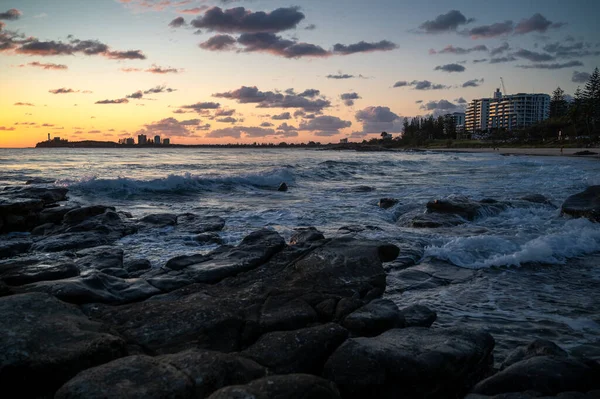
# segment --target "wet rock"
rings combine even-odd
[[[39,217],[40,224],[51,223],[56,224],[60,224],[67,213],[75,209],[80,208],[76,206],[72,206],[64,205],[66,206],[61,206],[49,208],[45,208],[40,212]]]
[[[67,224],[77,224],[85,220],[94,216],[100,215],[104,213],[108,210],[116,211],[114,207],[99,205],[92,205],[94,206],[89,206],[77,208],[67,212],[63,218],[63,222]]]
[[[253,381],[246,385],[231,386],[220,389],[211,395],[208,399],[240,399],[244,398],[277,399],[283,398],[290,399],[340,399],[339,391],[333,383],[319,377],[305,374],[288,374],[290,375],[273,376],[267,377]]]
[[[278,191],[283,192],[288,191],[288,187],[286,183],[284,182],[283,182],[279,185],[278,190]]]
[[[404,327],[405,323],[403,316],[399,311],[394,302],[388,299],[377,299],[356,310],[344,318],[342,325],[355,335],[360,336],[374,336],[393,328],[400,328]]]
[[[295,229],[295,233],[291,237],[289,241],[290,245],[297,245],[317,241],[322,240],[325,238],[322,232],[318,231],[315,227],[309,227],[305,228],[301,228]]]
[[[49,294],[56,297],[61,300],[69,303],[80,304],[93,303],[122,304],[144,300],[154,295],[160,294],[161,291],[144,280],[139,278],[129,279],[124,279],[112,276],[96,270],[89,270],[86,274],[81,276],[53,281],[45,281],[24,285],[19,288],[19,292],[41,292]]]
[[[459,397],[467,392],[472,385],[488,372],[492,362],[493,338],[487,333],[454,328],[450,329],[431,329],[413,327],[402,329],[393,329],[373,338],[352,338],[348,340],[337,349],[325,364],[323,375],[336,383],[344,398],[386,397]]]
[[[123,268],[114,268],[110,267],[112,268],[106,268],[102,269],[102,272],[110,276],[117,277],[122,279],[126,279],[130,277],[128,272]]]
[[[466,220],[462,217],[458,215],[453,214],[435,213],[428,213],[426,214],[421,214],[414,217],[410,222],[410,227],[419,228],[428,228],[451,227],[459,225],[466,223]]]
[[[52,184],[56,182],[56,179],[49,178],[35,177],[34,178],[28,179],[25,183],[25,185],[42,184]]]
[[[31,230],[31,235],[36,236],[43,236],[52,234],[57,231],[57,225],[56,225],[52,223],[45,223],[38,226],[37,226]]]
[[[97,232],[105,234],[115,240],[127,235],[137,232],[138,228],[136,225],[122,219],[119,213],[108,209],[107,211],[99,215],[92,216],[77,224],[68,227],[63,231],[68,232]]]
[[[378,203],[378,206],[383,209],[388,209],[396,205],[396,204],[400,201],[394,198],[381,198]]]
[[[385,264],[384,267],[386,271],[402,270],[415,265],[424,257],[424,249],[426,244],[424,241],[417,239],[411,239],[400,242],[396,242],[395,244],[399,249],[399,253],[397,257],[394,261]]]
[[[430,289],[453,284],[463,283],[473,278],[478,272],[471,269],[461,268],[450,264],[423,262],[415,266],[406,269],[392,272],[388,274],[389,292],[403,292],[413,290],[419,290]]]
[[[567,352],[551,341],[541,339],[537,339],[529,344],[524,346],[519,347],[509,353],[499,369],[503,369],[517,362],[537,356],[569,357],[568,356]]]
[[[428,213],[454,214],[471,221],[481,216],[488,216],[497,214],[506,209],[509,205],[493,200],[489,200],[475,201],[463,196],[449,196],[449,197],[428,202],[426,206]]]
[[[5,236],[0,238],[0,258],[4,258],[13,257],[28,251],[32,243],[30,238],[24,237],[15,237]]]
[[[175,226],[177,223],[177,215],[168,213],[162,213],[160,214],[153,214],[145,216],[140,219],[140,223],[152,225],[156,227]]]
[[[225,225],[225,221],[223,218],[216,216],[201,216],[189,213],[188,213],[177,216],[177,230],[194,234],[198,234],[221,231]]]
[[[259,322],[263,331],[284,330],[293,330],[304,327],[317,321],[318,317],[316,312],[308,303],[303,300],[285,295],[269,296],[262,307]]]
[[[169,364],[148,356],[131,356],[119,359],[106,364],[83,371],[60,388],[55,395],[55,399],[98,398],[138,398],[142,399],[149,398],[192,398],[194,391],[193,381],[184,372]]]
[[[320,375],[323,365],[329,356],[348,336],[348,332],[337,324],[332,323],[290,331],[276,331],[262,335],[258,341],[245,350],[241,354],[270,369],[276,374],[306,373]]]
[[[6,187],[2,193],[2,194],[20,198],[26,198],[40,200],[46,205],[66,200],[67,198],[68,189],[64,188],[45,187],[29,185],[30,186],[18,186]]]
[[[416,304],[407,307],[400,310],[400,312],[403,316],[407,327],[430,327],[437,318],[436,312],[423,305]]]
[[[4,393],[18,393],[19,397],[34,397],[50,395],[66,381],[82,370],[101,364],[125,355],[125,343],[121,338],[102,332],[103,328],[101,324],[88,320],[78,308],[41,293],[20,294],[0,298],[0,382]]]
[[[44,236],[44,238],[34,243],[31,248],[33,251],[44,252],[55,252],[69,250],[74,250],[95,247],[108,244],[114,241],[114,238],[102,233],[96,232],[75,232],[71,233],[65,233],[49,236]]]
[[[61,255],[49,256],[42,258],[35,256],[30,256],[0,261],[0,280],[11,286],[18,286],[43,281],[58,280],[73,277],[79,275],[79,271],[71,259]]]
[[[473,389],[473,393],[488,395],[495,395],[512,392],[536,391],[543,395],[556,395],[562,392],[572,391],[581,392],[587,392],[591,390],[600,389],[600,364],[593,361],[580,361],[575,359],[560,357],[536,356],[531,358],[515,363],[494,375],[478,383]]]
[[[360,225],[350,225],[348,226],[344,226],[339,228],[338,231],[340,234],[352,234],[359,233],[365,231],[379,231],[382,229],[376,226],[364,225],[366,226]]]
[[[530,194],[520,198],[520,201],[521,200],[533,203],[540,204],[552,205],[551,201],[546,197],[544,195],[538,194]]]
[[[596,222],[600,222],[600,185],[588,187],[585,191],[572,195],[565,200],[561,207],[562,213],[570,215],[574,217],[585,217]]]
[[[39,212],[44,208],[44,202],[39,199],[16,198],[6,197],[0,197],[0,233],[21,232],[29,231],[39,223]]]
[[[123,257],[124,253],[121,248],[110,246],[97,246],[99,247],[90,248],[79,251],[76,254],[77,257],[76,264],[81,272],[92,269],[98,270],[102,270],[110,268],[123,268]]]
[[[354,297],[345,297],[340,299],[337,303],[335,310],[334,316],[334,320],[339,321],[343,320],[347,316],[364,305],[364,301],[360,299],[353,296]]]
[[[138,258],[134,259],[130,259],[123,262],[123,268],[127,270],[129,272],[136,272],[145,271],[151,269],[151,262],[147,259],[141,259]]]
[[[194,240],[200,244],[221,244],[222,240],[218,233],[212,232],[206,232],[208,233],[203,233],[199,234],[194,237]]]

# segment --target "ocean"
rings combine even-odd
[[[0,185],[19,184],[34,177],[56,179],[56,185],[69,188],[70,202],[112,205],[135,216],[163,212],[222,216],[227,221],[221,237],[225,243],[235,245],[249,232],[264,227],[276,230],[288,240],[296,227],[315,226],[328,237],[339,235],[343,226],[362,226],[358,235],[404,245],[417,242],[423,249],[415,269],[433,276],[426,284],[408,284],[403,270],[389,270],[387,296],[403,307],[417,303],[427,305],[439,313],[435,326],[468,325],[489,331],[496,339],[498,362],[512,347],[539,338],[550,339],[572,353],[600,359],[600,225],[586,220],[560,216],[560,206],[565,198],[600,182],[600,160],[562,157],[502,156],[490,153],[380,152],[324,151],[303,149],[223,149],[181,148],[55,149],[0,149]],[[511,207],[497,214],[483,215],[464,225],[434,229],[403,227],[397,220],[407,212],[424,211],[427,201],[458,195],[477,199],[515,200],[529,194],[543,194],[556,206],[540,204],[522,207]],[[201,245],[189,237],[174,234],[169,227],[154,232],[124,237],[119,243],[127,256],[146,257],[157,268],[174,256],[212,251],[217,245]],[[398,205],[386,210],[378,207],[379,198],[398,198]],[[276,191],[282,181],[290,188],[287,192]]]

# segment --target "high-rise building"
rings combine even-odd
[[[161,137],[158,135],[157,134],[154,138],[154,144],[160,145],[161,143]]]
[[[503,129],[509,131],[529,126],[549,118],[550,96],[546,94],[540,94],[520,93],[512,95],[503,95],[497,88],[493,98],[486,98],[473,100],[467,107],[465,125],[465,130],[472,133],[478,131],[486,131],[492,129]]]
[[[162,143],[164,144],[162,145],[170,145],[170,139],[168,138],[164,138]]]
[[[145,134],[141,134],[139,135],[138,136],[138,145],[145,145],[147,142],[147,136]]]

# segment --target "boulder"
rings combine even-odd
[[[63,222],[67,224],[77,224],[91,217],[95,216],[100,215],[109,210],[115,211],[115,208],[113,207],[101,205],[92,205],[94,206],[89,206],[73,209],[64,214]]]
[[[479,201],[475,201],[463,196],[449,196],[449,197],[428,202],[426,206],[428,213],[433,213],[452,214],[457,215],[467,220],[471,221],[481,216],[488,216],[497,214],[506,209],[509,205],[493,200],[486,199]]]
[[[466,220],[462,217],[458,215],[454,214],[436,213],[428,213],[415,216],[410,222],[408,227],[421,228],[428,228],[451,227],[466,223]]]
[[[77,276],[79,272],[72,259],[61,254],[50,254],[42,258],[35,256],[28,256],[0,261],[0,280],[10,286],[18,286],[43,281],[59,280]]]
[[[533,203],[540,204],[548,205],[552,205],[551,201],[546,197],[544,195],[538,194],[530,194],[522,197],[519,199],[521,200]]]
[[[241,354],[268,368],[276,374],[304,373],[317,375],[321,374],[324,363],[331,354],[348,336],[348,332],[337,324],[333,323],[320,325],[291,331],[277,331],[268,333],[261,336],[258,341],[245,350]]]
[[[277,191],[283,192],[288,191],[288,187],[286,183],[284,182],[282,182],[279,186]]]
[[[123,268],[127,270],[129,273],[146,271],[151,269],[151,263],[148,259],[138,258],[130,259],[123,262]]]
[[[401,397],[419,397],[436,398],[459,397],[465,394],[482,377],[488,373],[493,361],[492,354],[494,340],[489,334],[477,331],[472,331],[456,328],[440,329],[412,328],[394,329],[372,338],[352,338],[348,340],[337,349],[325,364],[323,375],[336,383],[344,398],[380,397],[384,398]]]
[[[510,352],[500,367],[501,370],[512,365],[520,361],[528,359],[537,356],[568,357],[568,353],[551,341],[540,339],[538,339],[525,346],[521,346]]]
[[[40,221],[41,224],[50,223],[56,224],[60,224],[67,213],[75,209],[80,208],[76,206],[72,206],[64,205],[66,206],[61,206],[49,208],[46,208],[41,211],[39,215]]]
[[[393,328],[400,328],[404,327],[405,323],[403,316],[394,302],[388,299],[376,299],[353,312],[344,318],[342,325],[350,331],[353,335],[360,336],[374,336]]]
[[[303,374],[288,374],[290,375],[271,376],[253,381],[246,385],[229,386],[221,389],[212,394],[208,399],[240,399],[244,398],[269,399],[339,399],[341,398],[335,384],[322,378],[311,375]]]
[[[405,321],[406,327],[430,327],[437,318],[436,312],[423,305],[416,304],[407,307],[400,310],[400,312],[403,316]]]
[[[16,198],[8,197],[4,198],[0,197],[0,234],[14,232],[26,232],[30,230],[39,223],[39,212],[44,208],[44,202],[39,199]]]
[[[399,200],[392,198],[381,198],[378,203],[378,206],[383,209],[388,209],[396,205],[399,201]]]
[[[41,293],[24,294],[0,297],[0,384],[5,393],[17,393],[21,397],[51,396],[58,387],[81,371],[126,355],[125,343],[122,339],[104,332],[104,327],[99,323],[90,321],[78,308]]]
[[[16,237],[4,236],[0,238],[0,258],[6,258],[13,257],[28,251],[32,243],[30,238],[26,237]]]
[[[142,217],[139,221],[144,224],[151,225],[156,227],[175,226],[177,223],[177,215],[168,213],[162,213],[160,214],[152,214]]]
[[[556,395],[560,393],[569,391],[584,392],[600,389],[600,364],[593,361],[581,361],[569,358],[544,356],[535,356],[528,359],[515,363],[494,375],[478,383],[473,389],[472,393],[487,395],[495,395],[512,392],[536,391],[543,395]]]
[[[57,187],[45,187],[33,185],[28,185],[24,186],[13,186],[5,188],[2,194],[20,198],[26,198],[40,200],[46,205],[66,200],[67,198],[68,189]]]
[[[56,252],[68,250],[75,250],[100,246],[112,243],[116,238],[110,236],[106,234],[98,232],[74,232],[70,233],[63,233],[49,236],[45,236],[40,240],[34,243],[31,248],[33,251],[44,252]]]
[[[111,268],[123,268],[123,257],[124,253],[121,248],[112,246],[99,246],[97,247],[89,248],[76,252],[76,264],[80,271],[95,270],[101,270]]]
[[[588,187],[585,191],[572,195],[565,200],[561,207],[562,213],[575,217],[585,217],[596,222],[600,222],[600,185]]]
[[[194,240],[200,244],[222,244],[222,240],[218,233],[214,232],[207,232],[205,233],[197,234],[194,238]]]
[[[177,215],[177,230],[180,231],[194,234],[198,234],[221,231],[225,225],[225,220],[218,216],[202,216],[189,213]]]
[[[294,233],[291,237],[289,243],[291,245],[297,245],[321,240],[325,238],[322,232],[318,231],[315,227],[309,227],[305,228],[297,228]]]

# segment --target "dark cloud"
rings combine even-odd
[[[229,35],[217,35],[210,38],[206,41],[202,43],[200,43],[200,47],[206,50],[215,51],[223,51],[233,49],[236,42],[235,38]]]
[[[436,90],[447,89],[451,87],[441,84],[436,84],[426,80],[420,81],[414,80],[408,84],[413,87],[414,87],[415,90]]]
[[[35,106],[34,104],[25,102],[18,102],[13,104],[16,106]]]
[[[262,127],[270,127],[275,126],[272,123],[268,122],[263,122],[259,125]]]
[[[220,109],[220,108],[215,111],[215,117],[224,116],[232,116],[237,111],[234,109]]]
[[[283,132],[288,132],[295,131],[299,130],[299,128],[292,125],[288,125],[288,123],[286,122],[282,122],[277,128],[278,131]]]
[[[169,23],[169,27],[176,28],[178,28],[185,25],[186,23],[184,18],[182,17],[178,17],[174,19]]]
[[[524,34],[528,33],[533,32],[545,33],[549,28],[558,28],[564,25],[564,23],[554,23],[548,20],[542,15],[540,13],[535,13],[532,17],[520,21],[515,28],[515,34]]]
[[[587,83],[589,80],[591,75],[589,73],[585,72],[574,71],[572,76],[571,81],[577,83]]]
[[[430,112],[435,116],[444,115],[448,113],[460,111],[464,111],[465,107],[465,104],[459,105],[455,104],[447,100],[443,99],[438,101],[431,101],[427,103],[420,106],[420,109]]]
[[[10,9],[5,12],[0,12],[0,20],[17,20],[22,14],[22,12],[18,10],[13,8],[14,9]]]
[[[278,115],[274,115],[270,118],[273,120],[287,120],[291,119],[291,115],[290,112],[285,112]]]
[[[125,104],[129,102],[126,98],[120,98],[122,99],[110,100],[107,99],[107,100],[98,101],[94,104]]]
[[[143,60],[147,57],[139,50],[117,51],[111,51],[109,46],[96,40],[86,40],[72,39],[67,43],[59,41],[40,41],[35,38],[31,38],[19,47],[15,49],[16,53],[28,55],[47,56],[70,55],[79,53],[90,56],[96,55],[100,55],[110,59],[115,59],[119,60],[128,59],[139,59]]]
[[[279,8],[267,13],[262,11],[254,12],[241,7],[224,10],[218,7],[214,7],[207,10],[204,15],[191,21],[191,25],[197,28],[227,33],[238,33],[279,32],[295,28],[305,17],[303,13],[299,11],[297,7]]]
[[[577,58],[591,56],[600,56],[600,51],[589,50],[590,44],[585,44],[582,42],[578,42],[570,44],[563,44],[557,42],[548,44],[543,47],[544,51],[551,53],[558,58]]]
[[[552,61],[556,58],[549,54],[535,52],[523,49],[521,49],[513,53],[513,55],[520,58],[524,58],[530,61],[535,62],[541,62]]]
[[[145,134],[149,136],[160,135],[160,136],[183,137],[195,136],[194,132],[201,120],[196,119],[181,121],[181,122],[174,118],[170,117],[144,125],[145,129],[138,131],[137,134]]]
[[[489,60],[486,58],[482,58],[484,59],[476,59],[472,61],[474,64],[486,62]]]
[[[369,43],[364,41],[361,41],[357,43],[348,45],[344,45],[339,43],[334,45],[333,52],[338,54],[347,55],[362,52],[384,51],[388,51],[393,50],[398,48],[397,45],[387,40],[380,40],[382,41]]]
[[[402,125],[400,116],[391,111],[389,107],[374,106],[370,106],[356,112],[355,117],[357,121],[362,123],[364,132],[369,133],[375,133],[384,131],[391,132],[398,132],[402,131]]]
[[[459,98],[454,101],[458,104],[465,104],[468,102],[462,97]],[[483,81],[483,80],[484,79],[480,80]]]
[[[456,10],[452,10],[447,13],[439,15],[433,20],[427,21],[421,24],[419,28],[425,33],[432,34],[442,33],[450,31],[454,31],[461,25],[467,24],[473,20],[471,19],[467,19],[460,11]]]
[[[406,81],[398,81],[392,86],[395,88],[407,86],[410,84]]]
[[[293,115],[295,119],[296,118],[313,119],[314,119],[316,115],[312,113],[306,113],[305,111],[301,110],[296,110]]]
[[[135,99],[141,99],[143,96],[143,92],[140,90],[137,91],[131,94],[126,96],[126,98]]]
[[[435,67],[434,70],[439,70],[450,73],[457,72],[464,72],[466,68],[464,66],[454,63],[456,64],[448,64],[440,66]]]
[[[338,117],[332,116],[319,116],[311,120],[306,121],[302,121],[299,126],[298,130],[310,131],[315,132],[315,135],[322,136],[326,136],[338,134],[340,129],[343,129],[351,126],[352,122],[343,120]]]
[[[230,116],[226,117],[216,119],[217,122],[226,123],[237,123],[238,121],[239,120]]]
[[[446,54],[452,54],[461,55],[468,54],[474,52],[479,52],[483,51],[487,53],[488,49],[485,45],[479,45],[469,48],[455,47],[451,45],[447,45],[444,49],[437,51],[434,50],[433,53]]]
[[[527,69],[545,69],[552,70],[582,66],[583,66],[583,63],[579,61],[568,61],[570,62],[563,63],[543,64],[539,63],[528,65],[517,65],[517,67]]]
[[[464,32],[463,33],[469,36],[474,39],[488,38],[492,38],[512,33],[514,25],[513,21],[508,20],[500,23],[496,23],[489,25],[478,26]]]
[[[314,89],[308,89],[298,94],[298,96],[312,98],[316,97],[320,95],[320,90]]]
[[[340,94],[340,98],[345,102],[343,103],[347,106],[353,106],[354,104],[354,100],[360,99],[361,97],[355,92],[351,92],[347,93]]]
[[[139,50],[131,50],[127,51],[110,51],[103,53],[107,58],[119,60],[129,59],[130,60],[137,59],[141,60],[145,60],[146,56]]]
[[[240,138],[243,133],[247,137],[262,137],[275,135],[276,133],[274,129],[258,127],[232,126],[227,128],[214,130],[206,135],[205,137],[210,138],[221,138],[225,137]]]
[[[210,7],[207,6],[200,6],[202,7],[197,7],[188,9],[184,9],[177,11],[180,13],[192,15],[196,15],[201,13],[205,11]]]
[[[512,62],[517,60],[518,59],[511,55],[509,56],[503,57],[499,57],[490,59],[490,64],[503,63]]]
[[[490,51],[490,55],[493,56],[499,55],[510,49],[509,43],[505,42],[503,44],[495,48],[494,48]]]
[[[196,127],[195,130],[198,131],[203,131],[210,130],[211,126],[211,125],[207,123],[208,124],[201,125]]]
[[[201,120],[199,119],[192,119],[188,120],[184,120],[178,123],[181,125],[184,126],[198,126],[201,122]]]
[[[247,33],[243,34],[237,39],[237,43],[243,46],[242,52],[263,52],[288,58],[313,57],[325,57],[331,55],[331,53],[319,46],[308,43],[304,43],[282,38],[282,37],[273,33],[265,32],[260,32],[256,33]]]
[[[92,130],[87,132],[89,133],[87,134],[95,134],[102,133],[102,131],[98,130]]]
[[[236,100],[240,103],[256,103],[258,108],[300,108],[308,112],[321,112],[323,109],[331,106],[330,101],[323,99],[310,99],[296,95],[284,94],[270,91],[262,92],[256,86],[252,87],[243,86],[240,88],[229,92],[212,94],[214,97],[231,99]]]
[[[182,72],[182,70],[170,67],[163,67],[153,64],[152,67],[145,70],[147,72],[157,74],[178,73]]]
[[[340,74],[330,74],[326,76],[326,78],[331,79],[339,79],[337,80],[344,79],[350,79],[355,77],[354,75],[346,74],[338,73]]]
[[[462,85],[463,88],[473,87],[477,87],[481,85],[484,81],[484,79],[474,79],[467,81],[464,83]]]
[[[55,94],[63,94],[74,93],[78,92],[74,90],[69,88],[59,88],[57,89],[53,89],[49,90],[50,93]]]
[[[179,107],[182,109],[190,109],[200,114],[205,114],[206,110],[212,109],[216,109],[220,107],[220,103],[210,102],[200,102],[190,105],[186,105]]]
[[[166,92],[170,93],[178,90],[176,89],[169,88],[164,85],[160,85],[155,87],[144,91],[143,93],[146,94],[157,94]]]
[[[416,104],[420,104],[423,103],[423,100],[416,100],[415,102]]]
[[[303,29],[306,30],[314,30],[316,29],[316,25],[314,24],[310,24],[308,25]]]

